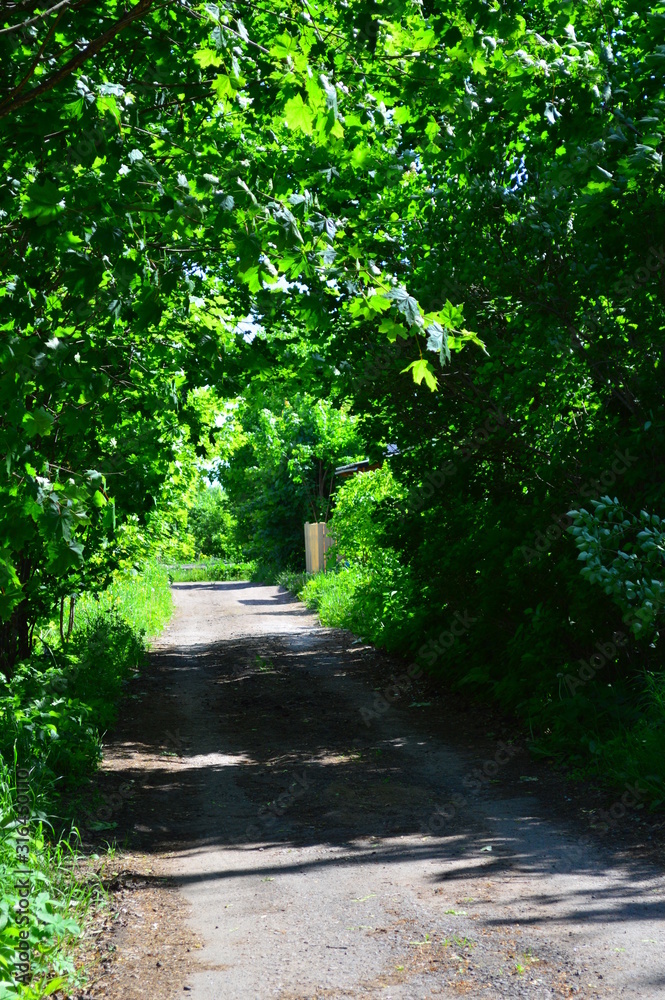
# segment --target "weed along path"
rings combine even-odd
[[[560,813],[569,788],[500,732],[482,734],[477,719],[443,702],[427,706],[402,665],[391,662],[346,633],[322,628],[303,606],[278,588],[242,583],[198,583],[175,585],[176,615],[154,650],[148,672],[107,752],[108,779],[130,781],[135,791],[120,820],[135,871],[128,885],[113,958],[101,971],[90,997],[191,997],[195,1000],[332,1000],[526,997],[665,998],[665,896],[661,874],[650,860]]]

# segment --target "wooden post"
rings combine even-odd
[[[304,526],[306,562],[306,569],[308,573],[317,573],[325,569],[325,554],[335,541],[327,532],[327,525],[323,522],[317,522],[311,523],[307,522]]]

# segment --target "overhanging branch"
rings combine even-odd
[[[123,30],[136,20],[142,18],[152,6],[153,0],[140,0],[128,13],[105,32],[91,42],[79,53],[49,78],[30,90],[18,96],[8,98],[0,107],[0,118],[8,116],[27,104],[37,99],[43,94],[51,90],[102,49]]]

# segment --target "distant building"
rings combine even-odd
[[[369,458],[361,461],[338,467],[335,470],[335,475],[344,479],[349,478],[357,474],[378,469],[383,465],[380,462],[371,464]]]
[[[383,462],[370,463],[370,459],[367,459],[335,468],[335,475],[345,479],[350,477],[359,473],[376,470],[382,467]],[[388,444],[387,448],[384,454],[385,458],[389,458],[400,454],[399,447],[395,444]]]

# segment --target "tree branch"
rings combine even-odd
[[[33,74],[37,66],[49,39],[55,30],[61,18],[66,11],[60,9],[60,12],[49,29],[27,73],[21,81],[10,94],[7,100],[9,100],[20,92]],[[69,0],[65,1],[69,4]]]
[[[99,51],[118,34],[136,20],[144,16],[152,6],[153,0],[140,0],[128,13],[105,32],[87,45],[85,49],[74,57],[52,76],[27,92],[13,99],[7,99],[0,107],[0,118],[7,116],[54,88]]]
[[[46,17],[57,10],[70,4],[72,0],[59,0],[61,1],[44,12],[30,19],[24,21],[12,26],[0,29],[0,35],[10,33],[27,27]]]

